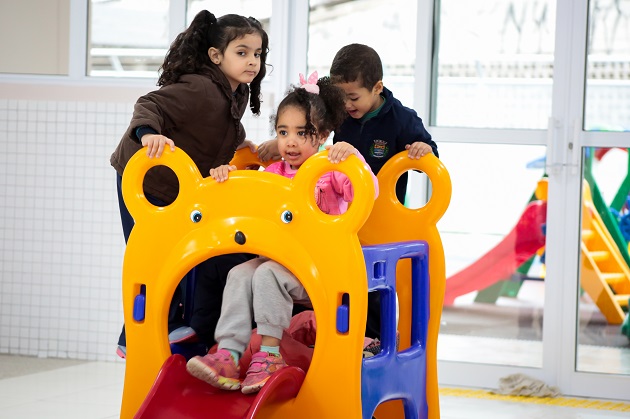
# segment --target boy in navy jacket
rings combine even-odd
[[[345,108],[349,116],[335,132],[333,142],[344,141],[351,144],[362,154],[374,173],[377,174],[386,162],[397,153],[408,149],[408,158],[417,159],[431,152],[438,156],[437,146],[425,128],[421,119],[414,110],[403,106],[383,84],[383,72],[381,59],[373,48],[360,44],[350,44],[341,48],[334,57],[330,72],[331,81],[343,89],[346,94]],[[368,315],[365,335],[372,338],[380,338],[380,302],[379,293],[373,292],[368,295]],[[399,201],[404,204],[408,177],[406,172],[399,179],[396,185],[396,194]],[[339,158],[329,152],[329,157],[334,163]]]
[[[343,89],[346,94],[346,110],[350,117],[346,119],[339,129],[335,131],[333,142],[344,141],[354,146],[363,155],[376,175],[386,162],[397,153],[408,149],[409,158],[418,159],[428,153],[432,153],[438,156],[437,146],[425,128],[421,119],[414,110],[403,106],[383,84],[383,72],[381,60],[376,51],[368,46],[360,44],[352,44],[342,47],[335,56],[330,71],[331,81]],[[396,191],[399,201],[404,204],[407,182],[407,173],[401,176],[396,186]],[[334,163],[336,156],[329,156]]]

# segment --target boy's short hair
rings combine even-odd
[[[382,62],[377,52],[372,48],[366,45],[354,43],[344,46],[338,51],[333,60],[330,71],[331,80],[335,83],[349,83],[358,81],[361,86],[368,89],[372,89],[376,83],[382,80],[383,76]]]

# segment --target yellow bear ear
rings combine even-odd
[[[354,155],[349,157],[346,161],[336,164],[330,163],[327,157],[328,151],[324,150],[309,158],[300,168],[293,180],[294,192],[299,196],[303,196],[307,205],[314,213],[315,218],[329,220],[331,216],[340,218],[335,224],[335,228],[342,228],[348,231],[357,231],[368,218],[374,204],[375,196],[374,183],[371,173],[366,168],[363,162]],[[325,215],[316,205],[314,191],[319,178],[326,173],[335,171],[342,172],[348,176],[354,188],[354,198],[346,213],[338,216]]]
[[[442,162],[434,154],[429,154],[419,159],[409,159],[406,150],[394,156],[382,167],[377,176],[379,182],[380,192],[379,199],[376,203],[373,212],[390,212],[394,210],[397,218],[399,225],[405,225],[402,219],[409,219],[409,223],[420,214],[424,224],[436,224],[444,214],[450,203],[452,187],[449,174]],[[425,206],[417,209],[409,209],[399,202],[396,196],[396,183],[400,176],[410,170],[415,170],[425,173],[431,182],[432,186],[431,197]]]
[[[381,243],[385,241],[393,241],[410,240],[427,237],[427,231],[434,228],[445,212],[450,203],[452,188],[450,176],[442,162],[432,154],[426,155],[420,159],[409,159],[406,151],[402,151],[395,155],[382,167],[377,176],[379,183],[379,196],[375,203],[369,218],[359,233],[359,237],[362,243]],[[423,207],[415,209],[407,208],[399,202],[396,196],[396,182],[401,175],[410,170],[416,170],[425,173],[431,181],[432,186],[430,199]],[[382,230],[385,222],[388,226],[387,231]],[[390,223],[391,219],[397,222]]]
[[[144,148],[136,152],[129,161],[124,169],[122,181],[122,190],[123,198],[128,209],[133,218],[137,221],[145,215],[157,211],[157,208],[148,202],[144,196],[143,187],[143,182],[148,170],[156,166],[164,166],[168,167],[175,172],[179,182],[179,196],[184,196],[190,193],[203,179],[196,165],[188,155],[179,148],[172,152],[167,147],[160,158],[148,158]]]

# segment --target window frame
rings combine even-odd
[[[272,14],[269,33],[270,49],[273,53],[273,62],[267,63],[273,66],[269,68],[262,87],[264,92],[271,94],[270,106],[276,107],[276,103],[283,95],[289,83],[295,83],[298,72],[305,72],[308,31],[308,0],[272,0],[272,10],[278,11]],[[89,2],[84,0],[70,0],[68,75],[40,75],[9,73],[0,73],[0,84],[35,84],[57,86],[78,86],[134,88],[134,91],[155,89],[158,77],[157,73],[152,77],[124,76],[120,77],[88,75],[88,44]],[[169,0],[169,35],[172,40],[186,27],[186,0]]]

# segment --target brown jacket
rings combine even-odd
[[[210,169],[228,163],[232,158],[237,147],[245,138],[245,132],[241,122],[248,103],[249,89],[247,85],[241,84],[233,95],[228,81],[222,72],[214,66],[209,75],[190,74],[182,76],[177,83],[162,87],[139,98],[135,105],[132,119],[128,128],[110,159],[112,165],[121,176],[129,159],[142,147],[136,135],[136,129],[141,126],[149,126],[157,132],[173,140],[175,145],[187,153],[196,164],[202,176],[207,177]],[[174,173],[166,167],[158,166],[150,170],[144,178],[144,191],[170,205],[178,195],[179,184]]]

